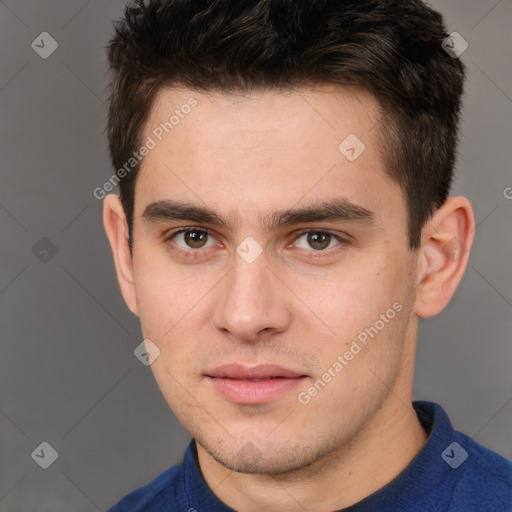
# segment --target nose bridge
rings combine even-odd
[[[267,274],[271,272],[267,267],[268,264],[264,255],[259,256],[256,260],[249,263],[237,255],[234,259],[233,266],[225,296],[227,300],[226,306],[234,306],[241,311],[261,308],[268,303],[271,292]]]
[[[220,297],[215,306],[214,319],[215,327],[225,332],[229,332],[238,338],[251,339],[264,330],[284,330],[289,320],[289,312],[287,308],[285,298],[276,287],[275,277],[268,266],[268,261],[264,254],[259,255],[255,260],[249,262],[237,254],[234,258],[232,270],[228,275]]]

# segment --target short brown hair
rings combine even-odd
[[[387,174],[403,189],[407,204],[409,243],[411,248],[419,247],[422,228],[435,209],[445,202],[452,182],[457,140],[457,129],[464,76],[463,64],[444,50],[442,44],[447,37],[441,15],[419,0],[139,0],[126,7],[125,16],[115,24],[115,34],[107,50],[112,74],[108,120],[109,149],[114,169],[120,169],[140,145],[141,132],[158,90],[165,85],[180,85],[202,91],[248,92],[257,89],[291,89],[321,83],[361,86],[371,91],[379,102],[382,111],[381,132]],[[132,246],[134,195],[138,168],[120,180],[120,196],[127,218]]]

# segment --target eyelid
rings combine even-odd
[[[311,228],[306,228],[308,229],[303,229],[295,233],[292,243],[304,235],[310,233],[317,233],[330,235],[334,238],[339,242],[336,246],[326,250],[320,250],[316,251],[313,249],[307,252],[312,252],[318,255],[323,254],[321,253],[328,254],[332,250],[333,250],[340,245],[345,245],[349,243],[351,238],[348,234],[340,234],[327,229]],[[292,244],[288,244],[288,246]]]
[[[163,237],[164,241],[169,240],[181,233],[194,230],[206,232],[210,236],[217,238],[215,232],[207,228],[200,226],[183,226],[185,227],[175,228],[164,233]]]
[[[351,238],[350,235],[344,233],[343,235],[328,229],[312,228],[304,228],[300,230],[293,233],[294,239],[295,239],[304,234],[313,232],[317,233],[321,233],[328,234],[334,237],[340,241],[344,241],[348,242]],[[195,229],[199,231],[204,231],[209,235],[215,237],[215,232],[206,227],[198,226],[186,226],[184,227],[176,228],[173,230],[169,231],[164,234],[164,239],[166,240],[170,239],[176,235],[183,232],[190,231]]]
[[[191,247],[187,249],[177,244],[173,241],[177,236],[184,233],[189,232],[197,231],[206,233],[208,238],[207,243],[212,239],[218,243],[222,245],[215,233],[208,229],[203,227],[193,226],[188,226],[179,228],[171,232],[164,233],[163,241],[166,242],[172,241],[177,246],[179,251],[186,252],[194,252],[198,253],[202,250],[205,251],[211,248],[212,245],[202,248],[195,249]]]
[[[317,257],[321,257],[322,254],[329,254],[341,245],[342,246],[350,243],[351,236],[345,233],[342,235],[327,229],[313,228],[305,228],[298,231],[293,234],[293,240],[285,247],[288,247],[294,243],[297,239],[306,234],[311,233],[319,233],[329,235],[336,239],[338,243],[336,246],[329,249],[316,251],[313,249],[309,250],[305,249],[304,250],[313,254]],[[185,227],[176,228],[164,234],[164,242],[171,241],[178,235],[185,232],[195,230],[204,232],[222,245],[215,232],[207,228],[199,226],[183,226]],[[195,249],[193,248],[186,249],[175,243],[178,252],[186,254],[206,252],[214,246],[208,246],[204,248]],[[297,249],[302,250],[302,248]]]

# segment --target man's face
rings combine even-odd
[[[144,335],[162,351],[151,367],[159,386],[174,413],[198,443],[226,467],[243,472],[279,473],[307,465],[354,438],[393,394],[410,384],[416,323],[414,314],[416,254],[408,249],[406,206],[400,187],[387,177],[378,139],[379,130],[377,102],[370,94],[348,87],[322,86],[313,91],[264,92],[247,96],[198,93],[181,89],[161,90],[140,140],[151,137],[157,144],[142,161],[135,192],[133,266],[137,305]],[[180,116],[174,118],[168,134],[160,127],[179,109]],[[196,208],[185,214],[173,207],[178,203]],[[182,108],[192,96],[198,103],[192,108]],[[202,208],[216,214],[208,218],[198,216]]]

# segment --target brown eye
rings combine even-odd
[[[322,250],[328,247],[330,243],[332,237],[329,233],[316,232],[308,233],[307,240],[308,244],[315,250]]]
[[[310,230],[301,233],[295,240],[294,245],[299,248],[307,250],[310,252],[328,252],[327,250],[346,243],[346,240],[334,234],[327,231]]]
[[[173,234],[171,237],[178,246],[184,249],[201,249],[206,247],[212,244],[209,241],[209,234],[206,230],[196,229],[184,229],[186,230],[181,230]]]
[[[206,243],[208,238],[208,234],[204,231],[188,231],[184,233],[184,239],[187,245],[188,245],[192,248],[202,248]]]

